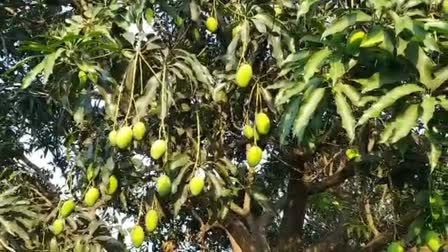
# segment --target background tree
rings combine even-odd
[[[169,251],[177,249],[221,251],[230,248],[237,251],[380,251],[386,248],[440,250],[446,237],[447,221],[447,122],[448,118],[445,3],[441,1],[256,1],[80,1],[7,1],[0,5],[2,24],[1,126],[2,172],[0,222],[5,227],[0,233],[0,247],[12,251],[31,249],[84,249],[118,251],[125,250],[125,237],[131,236],[135,247]],[[66,199],[47,183],[49,174],[26,159],[24,154],[42,148],[53,154],[55,164],[61,170],[67,185],[62,190],[77,203],[74,209],[63,203]],[[123,216],[145,229],[123,229],[116,216]],[[66,225],[58,232],[55,220],[63,221]],[[262,149],[263,160],[259,164],[257,146]]]

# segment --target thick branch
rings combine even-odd
[[[266,251],[261,248],[257,248],[258,245],[252,235],[250,231],[244,223],[239,217],[239,215],[233,214],[229,214],[225,221],[224,226],[227,232],[232,245],[232,248],[236,251],[251,252]]]
[[[230,209],[239,215],[244,217],[248,215],[250,212],[251,200],[250,196],[248,192],[245,192],[243,207],[243,208],[232,202],[230,205]]]
[[[283,212],[283,216],[280,227],[280,237],[277,248],[278,251],[296,251],[302,245],[303,227],[306,209],[307,193],[306,187],[302,179],[302,175],[295,171],[291,170],[291,174],[289,180],[287,192],[287,202]],[[301,159],[299,167],[304,165]]]
[[[333,187],[341,184],[347,179],[355,175],[355,166],[350,162],[345,162],[345,167],[335,174],[325,178],[321,181],[308,184],[307,186],[309,195],[312,194],[323,192]]]
[[[377,236],[372,240],[364,247],[364,251],[377,251],[386,245],[394,239],[394,232],[393,230],[389,230]],[[421,211],[422,210],[415,210],[410,212],[403,216],[397,224],[398,228],[402,230],[403,231],[405,231],[410,224],[420,215]]]
[[[368,226],[370,230],[374,235],[374,237],[376,237],[381,234],[380,233],[377,229],[374,222],[373,213],[372,215],[369,199],[365,199],[364,208],[367,221],[368,225]]]

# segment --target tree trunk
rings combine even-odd
[[[233,213],[229,213],[229,215],[226,219],[224,226],[226,228],[227,234],[231,243],[232,249],[235,252],[266,252],[270,251],[267,243],[261,242],[261,241],[265,240],[264,234],[255,229],[248,227],[243,219],[239,216]],[[252,229],[255,232],[251,232]]]
[[[290,175],[287,193],[287,203],[283,212],[283,216],[280,227],[280,237],[278,240],[277,251],[286,252],[293,252],[300,251],[302,244],[303,228],[307,198],[307,192],[306,187],[302,179],[302,175],[295,170],[291,170]],[[301,162],[298,170],[303,170],[303,162]]]

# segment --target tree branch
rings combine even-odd
[[[338,172],[333,175],[329,176],[318,182],[310,183],[306,185],[307,189],[308,195],[314,194],[326,191],[327,190],[332,187],[342,184],[345,180],[355,175],[355,166],[350,162],[345,161],[344,163],[344,167]]]
[[[368,226],[370,230],[374,235],[374,237],[376,237],[381,234],[380,233],[377,229],[375,225],[373,215],[371,211],[369,199],[365,199],[364,208],[365,213]]]
[[[377,236],[372,240],[364,247],[363,251],[377,251],[390,242],[394,239],[394,233],[393,229],[383,233]],[[401,218],[397,225],[402,232],[405,232],[406,228],[420,215],[422,211],[420,210],[416,210],[409,212]]]
[[[231,202],[230,207],[230,209],[239,215],[243,217],[246,217],[250,212],[251,199],[249,193],[247,192],[245,192],[243,207],[244,208],[242,208],[233,202]]]

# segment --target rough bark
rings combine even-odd
[[[253,252],[266,252],[270,250],[266,243],[262,242],[259,242],[266,238],[264,238],[264,234],[258,230],[253,230],[256,232],[251,232],[251,228],[250,228],[242,217],[234,213],[230,213],[225,222],[224,225],[225,228],[232,246],[232,251]]]
[[[355,166],[351,164],[349,163],[351,162],[347,162],[343,164],[346,167],[344,167],[338,172],[328,177],[327,177],[321,181],[312,183],[307,185],[308,190],[307,191],[308,194],[313,194],[323,192],[327,190],[328,189],[341,184],[347,179],[355,175]]]
[[[283,211],[283,216],[280,227],[280,234],[276,251],[280,251],[285,252],[289,251],[293,252],[298,251],[302,244],[303,228],[307,197],[307,189],[302,179],[302,175],[296,170],[291,170],[290,175],[287,192],[287,200],[286,205]],[[299,161],[298,170],[303,170],[303,161]]]

